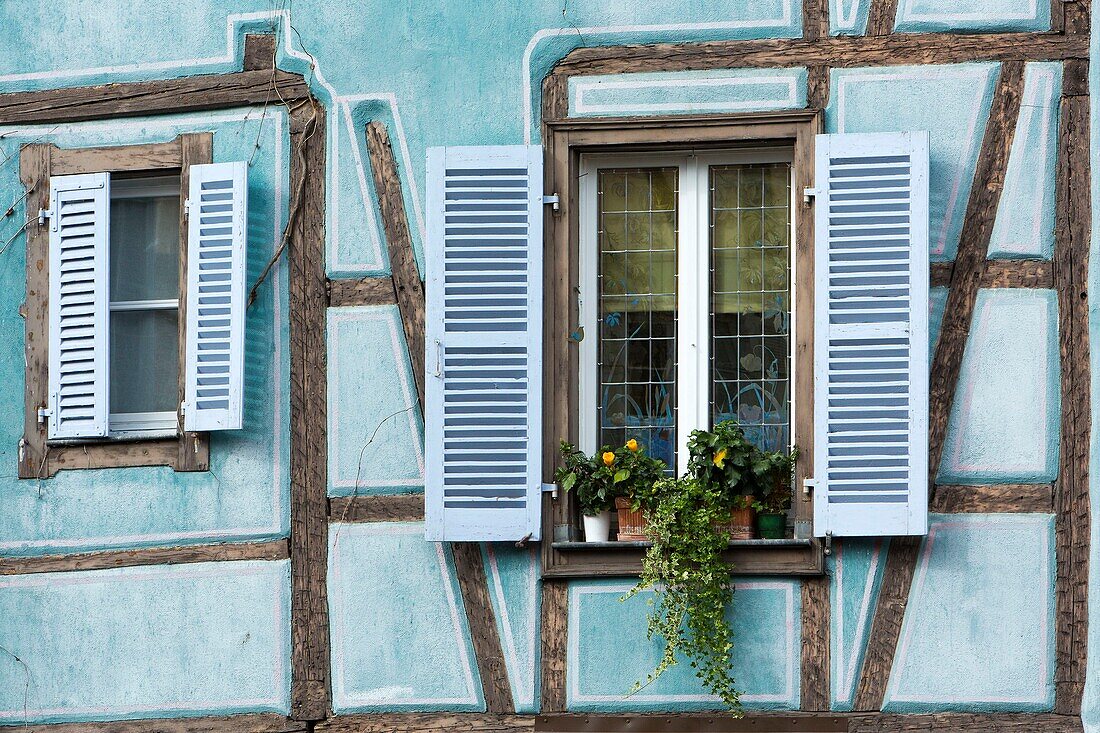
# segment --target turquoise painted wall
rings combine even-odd
[[[540,80],[558,59],[580,45],[790,37],[801,34],[801,4],[793,0],[487,2],[477,3],[357,3],[350,23],[346,4],[298,0],[291,11],[267,0],[147,2],[139,15],[124,0],[58,1],[45,6],[0,4],[0,46],[25,50],[0,56],[0,92],[231,71],[240,67],[244,32],[276,31],[280,66],[306,74],[328,111],[326,268],[332,277],[388,273],[389,266],[362,132],[367,120],[383,121],[394,144],[416,251],[423,266],[423,153],[429,145],[539,142]],[[28,663],[26,670],[0,650],[0,720],[19,722],[287,710],[287,565],[281,562],[91,572],[0,580],[0,643]],[[288,381],[286,271],[281,265],[250,313],[246,430],[213,440],[211,474],[178,475],[164,468],[65,473],[42,483],[14,479],[14,449],[21,430],[23,262],[20,237],[0,258],[0,376],[13,387],[0,400],[0,503],[0,556],[286,536],[288,529]],[[925,547],[886,704],[891,710],[1043,710],[1051,708],[1051,519],[1044,515],[936,517]],[[333,524],[329,577],[335,711],[483,710],[484,703],[450,550],[423,542],[420,524]],[[970,483],[1051,479],[1058,462],[1057,302],[1050,291],[981,293],[950,428],[941,480]],[[421,492],[423,479],[422,425],[396,308],[333,308],[328,316],[329,495]],[[999,66],[979,64],[834,70],[825,127],[830,131],[930,130],[933,260],[953,260]],[[251,158],[249,256],[254,275],[273,250],[286,214],[289,139],[285,114],[263,108],[119,122],[0,129],[0,206],[19,197],[16,148],[29,140],[96,146],[169,139],[181,131],[214,130],[216,160]],[[654,661],[658,645],[644,640],[644,597],[621,603],[624,581],[572,582],[569,593],[568,704],[574,710],[697,709],[714,707],[684,665],[632,699],[623,695]],[[578,115],[714,112],[796,108],[805,105],[806,73],[734,70],[593,77],[570,84],[570,110]],[[1031,64],[990,256],[1049,259],[1052,249],[1054,151],[1061,75],[1057,64]],[[756,577],[740,581],[730,620],[737,636],[733,663],[750,708],[798,708],[801,601],[796,581]],[[483,558],[517,711],[534,712],[539,701],[539,589],[537,552],[485,545]],[[889,542],[850,540],[830,558],[832,617],[832,700],[835,710],[850,709]],[[900,0],[896,27],[907,32],[1041,30],[1049,26],[1048,4],[1035,0]],[[832,34],[864,33],[870,0],[828,0]],[[148,627],[164,650],[144,657],[123,623],[135,613],[160,614],[161,625]],[[948,293],[935,287],[929,301],[934,346]],[[1100,694],[1090,680],[1085,719],[1100,732]],[[26,211],[0,221],[0,243],[14,234]],[[977,667],[966,650],[1003,649]],[[117,610],[105,604],[107,590],[126,600]],[[56,629],[53,642],[29,632]]]

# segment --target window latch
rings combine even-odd
[[[803,196],[803,200],[805,204],[809,204],[814,197],[815,199],[820,192],[819,188],[813,187],[808,187],[804,189]]]

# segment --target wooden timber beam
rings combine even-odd
[[[65,723],[0,726],[0,730],[12,733],[307,733],[308,727],[306,723],[293,720],[275,714],[247,714],[241,715],[210,717],[190,717],[171,719],[145,719],[121,721],[97,721]]]
[[[381,496],[367,495],[359,495],[347,497],[334,497],[329,499],[329,518],[331,522],[365,523],[374,522],[419,522],[424,520],[424,494],[402,494]]]
[[[292,674],[291,711],[295,719],[318,720],[328,717],[330,704],[327,575],[328,532],[327,439],[326,309],[328,297],[324,264],[325,218],[325,113],[319,103],[312,102],[290,110],[292,196],[288,253],[290,270],[289,287],[291,386],[290,400],[291,548],[292,613],[291,618]]]
[[[541,616],[541,701],[540,710],[546,713],[564,712],[566,708],[566,670],[568,615],[568,585],[565,581],[544,579],[542,583]]]
[[[952,272],[944,319],[931,369],[929,431],[929,499],[935,501],[933,482],[938,472],[946,430],[978,290],[980,285],[1015,129],[1020,110],[1024,79],[1024,63],[1010,62],[1003,65],[986,128],[960,238],[959,249]],[[856,710],[880,710],[883,702],[915,569],[920,545],[920,537],[902,537],[891,540],[883,582],[873,618],[854,705]]]
[[[398,169],[385,126],[381,122],[373,121],[366,126],[367,147],[389,254],[394,290],[403,325],[419,401],[423,410],[424,404],[424,318],[425,300],[423,283],[417,268],[408,221],[404,206],[402,189]]]
[[[328,281],[329,307],[391,305],[396,304],[397,300],[392,278],[384,276],[356,279],[334,279]]]
[[[0,576],[23,574],[65,572],[139,566],[180,564],[202,562],[256,560],[283,560],[289,557],[288,540],[282,539],[265,542],[234,543],[103,551],[31,557],[10,557],[0,558]]]
[[[488,713],[507,714],[515,713],[515,709],[503,651],[497,627],[482,556],[481,543],[456,542],[451,544],[453,558],[477,663]]]
[[[1091,231],[1090,138],[1089,96],[1066,96],[1062,97],[1056,189],[1054,280],[1058,296],[1061,385],[1061,425],[1059,475],[1055,484],[1056,608],[1055,661],[1055,713],[1079,714],[1084,687],[1086,650],[1088,643],[1088,580],[1090,557],[1090,513],[1089,476],[1091,411],[1088,275]]]
[[[829,667],[830,655],[830,576],[804,577],[801,582],[801,686],[801,711],[828,712],[831,706],[830,671]]]
[[[1054,288],[1053,262],[1046,260],[988,260],[978,266],[982,268],[979,288]],[[955,266],[954,262],[934,262],[930,268],[930,285],[935,286],[948,287],[951,283],[952,273]]]
[[[874,37],[885,36],[893,32],[897,14],[898,0],[872,0],[869,10],[866,35]]]
[[[778,39],[619,46],[584,47],[573,50],[555,67],[554,74],[566,76],[657,71],[673,71],[727,67],[785,67],[823,65],[834,67],[884,66],[956,63],[970,61],[1051,61],[1088,58],[1088,36],[1044,33],[957,34],[945,33],[892,33],[884,36],[829,36],[817,39]]]
[[[1051,483],[1041,484],[965,485],[938,485],[932,501],[928,510],[937,513],[1053,513],[1053,487]]]
[[[828,0],[802,0],[802,15],[803,29],[802,38],[806,40],[816,40],[829,35],[829,23]]]

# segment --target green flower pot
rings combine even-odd
[[[785,538],[786,532],[786,520],[787,518],[785,514],[768,514],[760,513],[757,517],[759,537],[763,539],[781,539]]]

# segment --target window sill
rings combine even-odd
[[[751,540],[732,540],[724,554],[724,559],[732,564],[731,575],[816,576],[824,574],[824,555],[821,543],[815,539],[786,539],[776,540],[755,539]],[[649,542],[610,542],[590,543],[570,541],[551,542],[549,549],[550,562],[544,564],[542,576],[548,578],[632,577],[640,575],[642,558]]]

